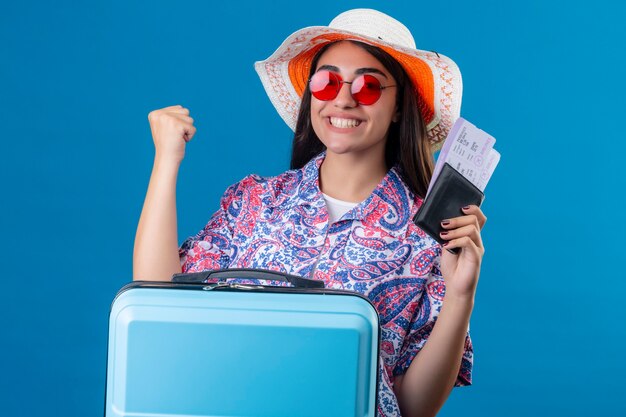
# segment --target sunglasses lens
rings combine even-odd
[[[338,75],[328,71],[319,71],[312,76],[309,85],[310,90],[313,96],[319,100],[327,101],[334,99],[337,95],[341,84],[341,80]]]
[[[353,96],[357,102],[363,105],[370,105],[376,102],[381,97],[381,85],[378,79],[373,76],[366,74],[358,77],[352,82],[351,91]]]

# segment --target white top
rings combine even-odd
[[[346,213],[356,206],[359,203],[348,202],[336,199],[327,195],[323,193],[322,194],[326,204],[329,215],[329,224],[332,224],[338,220]]]

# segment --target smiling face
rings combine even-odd
[[[361,155],[374,152],[383,158],[389,125],[398,117],[396,102],[396,87],[382,89],[379,100],[370,105],[361,105],[352,97],[349,84],[342,84],[338,94],[333,100],[323,101],[311,96],[311,124],[317,136],[326,147],[328,153]],[[320,57],[315,71],[326,70],[336,73],[346,82],[351,82],[361,74],[368,74],[378,79],[382,86],[396,85],[396,81],[380,62],[362,48],[350,42],[344,41],[330,46]]]

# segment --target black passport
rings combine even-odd
[[[484,198],[484,193],[455,169],[446,162],[423,203],[414,217],[413,222],[439,243],[443,245],[447,241],[440,237],[440,232],[445,231],[441,225],[441,221],[447,219],[463,215],[462,207],[469,205],[475,205],[480,206]],[[461,250],[457,248],[449,250],[454,253],[458,253]]]

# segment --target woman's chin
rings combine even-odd
[[[349,154],[355,152],[355,148],[346,144],[333,144],[329,146],[326,146],[327,152],[328,153],[330,153],[338,155],[344,155]]]

